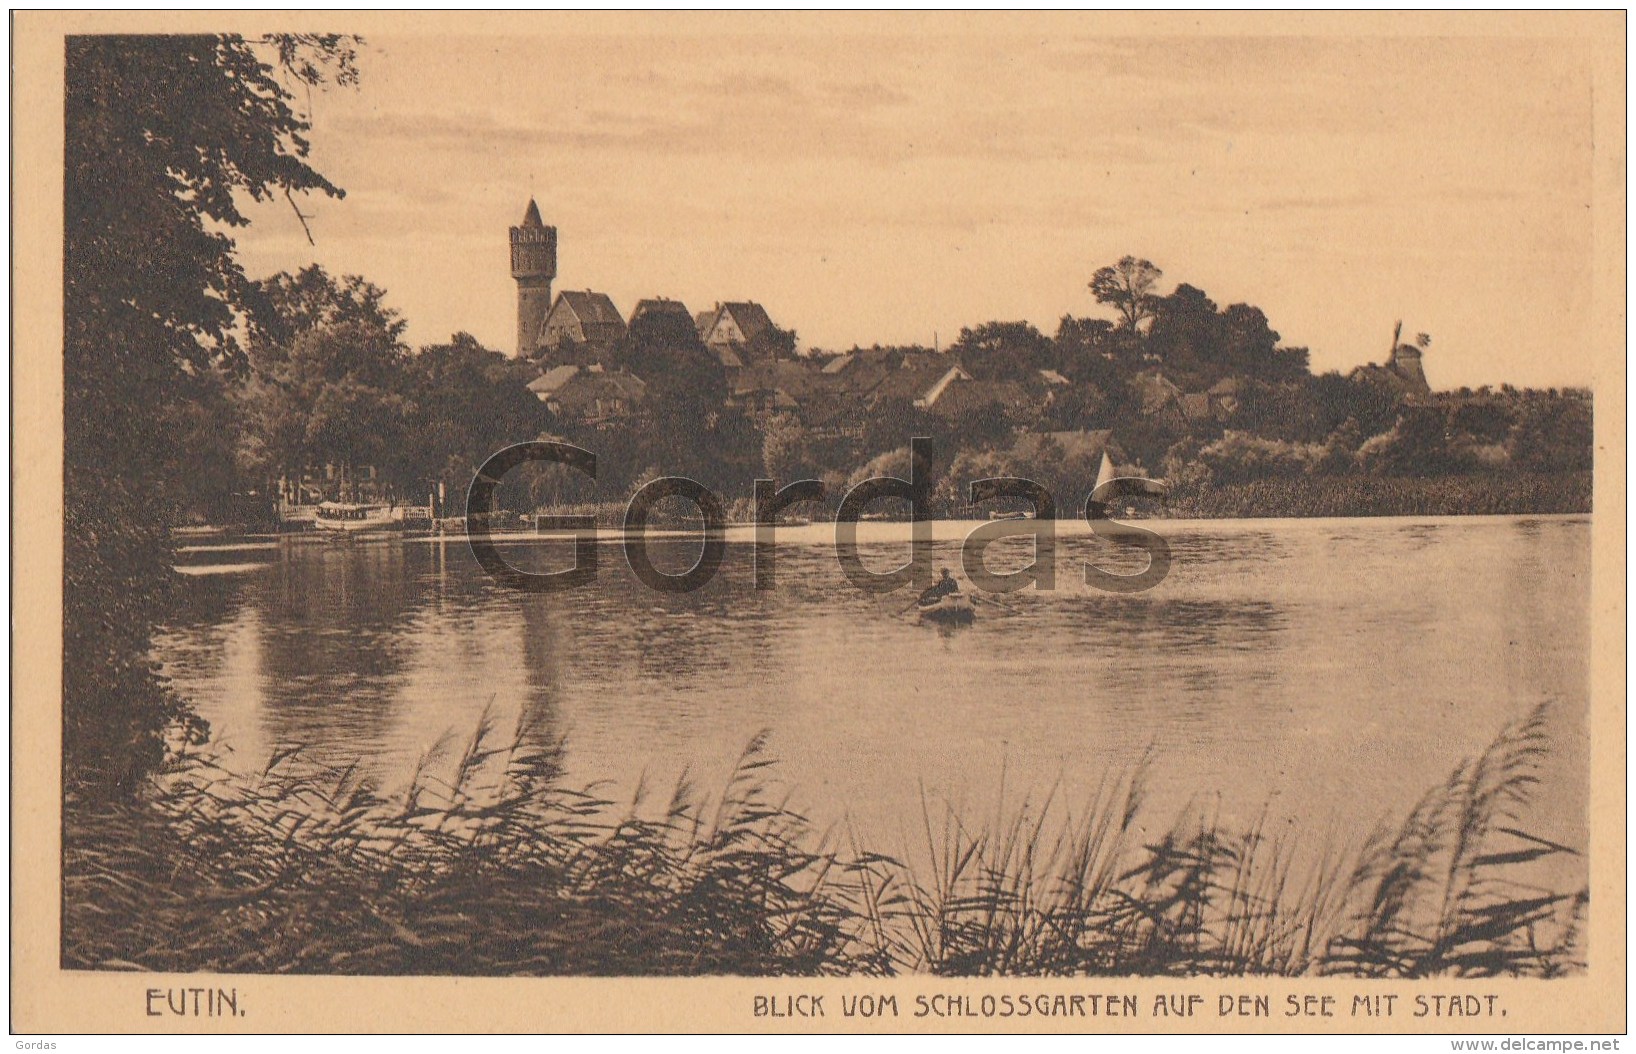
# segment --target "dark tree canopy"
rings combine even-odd
[[[249,351],[253,364],[262,369],[277,363],[300,333],[324,327],[353,323],[384,333],[391,342],[400,341],[407,327],[407,320],[385,304],[386,291],[355,274],[333,279],[320,264],[312,264],[296,273],[282,272],[251,285],[246,294],[246,320],[249,333]]]
[[[958,339],[947,349],[975,377],[985,379],[1023,379],[1036,370],[1052,366],[1054,356],[1050,340],[1031,324],[1024,322],[1003,322],[995,321],[961,329]]]
[[[365,464],[385,468],[401,455],[409,403],[403,382],[408,350],[400,338],[406,323],[385,301],[385,291],[357,276],[332,277],[315,264],[294,275],[283,272],[250,287],[248,316],[252,375],[240,396],[247,425],[244,461],[269,476],[329,464],[348,469]]]
[[[309,83],[356,78],[351,39],[287,37],[257,42],[234,36],[111,36],[72,36],[65,47],[64,366],[65,377],[64,762],[68,780],[95,788],[127,787],[162,758],[165,731],[189,715],[147,668],[147,636],[169,571],[163,526],[188,501],[196,480],[186,439],[199,431],[177,425],[210,384],[210,371],[243,361],[234,333],[247,286],[230,231],[246,224],[236,196],[258,200],[313,191],[340,197],[341,191],[306,163],[308,126],[276,66]]]
[[[401,447],[390,459],[390,470],[402,492],[419,502],[426,489],[442,483],[452,508],[458,511],[455,496],[465,493],[482,461],[505,446],[532,439],[554,427],[545,408],[526,386],[534,374],[530,366],[487,347],[465,332],[454,334],[447,343],[425,347],[405,361],[402,387],[407,408]]]

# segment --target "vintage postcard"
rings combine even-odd
[[[1619,1034],[1625,1031],[1625,14],[327,14],[19,14],[14,16],[13,1030],[17,1032],[724,1031]]]

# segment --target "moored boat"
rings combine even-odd
[[[403,508],[376,504],[325,502],[318,506],[313,522],[316,529],[346,535],[354,535],[370,533],[401,532],[404,528]]]
[[[1141,497],[1155,497],[1168,501],[1169,487],[1162,481],[1119,475],[1110,457],[1104,452],[1095,484],[1086,505],[1087,514],[1091,520],[1111,520],[1117,509],[1117,502],[1120,498]],[[1138,515],[1138,507],[1126,505],[1126,518],[1133,518]]]

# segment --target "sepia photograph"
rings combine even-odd
[[[16,618],[15,790],[14,1031],[559,1030],[1458,1032],[1624,1030],[1624,15],[542,14],[328,14],[312,17],[18,14],[14,148],[32,169],[18,193],[14,353]],[[441,978],[506,978],[560,1007],[555,1017],[430,1005]],[[403,1016],[300,1001],[383,977]],[[648,980],[716,979],[687,1000]]]

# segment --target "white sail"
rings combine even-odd
[[[1109,455],[1104,451],[1097,477],[1092,493],[1092,499],[1099,501],[1109,501],[1113,497],[1108,486],[1116,477],[1116,471]]]

